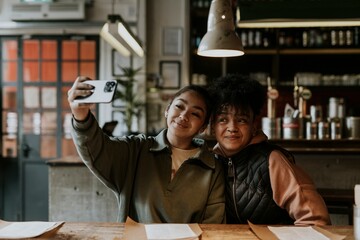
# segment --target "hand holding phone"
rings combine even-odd
[[[94,86],[93,92],[91,95],[84,97],[79,97],[75,99],[74,98],[74,102],[83,103],[107,103],[111,102],[114,96],[116,89],[117,85],[117,81],[115,80],[86,80],[88,81],[84,81],[84,83]]]

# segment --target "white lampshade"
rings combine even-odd
[[[131,54],[129,50],[122,44],[121,43],[117,37],[112,33],[111,28],[113,27],[114,23],[106,22],[108,23],[105,23],[101,30],[100,35],[105,41],[117,51],[124,56],[129,57]]]
[[[235,27],[231,5],[230,0],[212,0],[209,12],[207,28],[207,32],[202,39],[199,45],[198,49],[197,54],[201,56],[214,57],[234,57],[244,55],[244,51],[241,40],[235,31]]]

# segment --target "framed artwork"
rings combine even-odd
[[[176,89],[180,88],[181,78],[181,62],[179,61],[160,61],[160,74],[162,79],[161,80],[160,87],[164,89]]]
[[[114,49],[112,49],[112,75],[115,76],[121,76],[124,74],[122,68],[127,67],[132,67],[132,60],[133,62],[132,56],[127,57],[122,55]]]
[[[165,27],[163,31],[163,54],[166,55],[181,55],[182,53],[182,28],[176,27]]]

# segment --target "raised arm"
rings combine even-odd
[[[68,95],[68,101],[74,118],[78,121],[83,121],[88,117],[90,109],[91,108],[93,104],[91,103],[80,103],[74,102],[75,99],[79,97],[85,97],[91,95],[92,93],[93,86],[85,83],[82,83],[87,80],[91,80],[87,77],[79,76],[75,81],[70,90],[69,88]]]

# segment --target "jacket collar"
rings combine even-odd
[[[213,169],[215,168],[215,161],[214,155],[210,152],[205,140],[197,138],[192,139],[192,143],[200,148],[200,151],[192,158],[195,160],[199,160],[205,164],[207,166]],[[155,140],[153,143],[150,149],[150,151],[162,151],[166,149],[171,153],[171,146],[166,137],[167,129],[163,129],[154,139]]]

